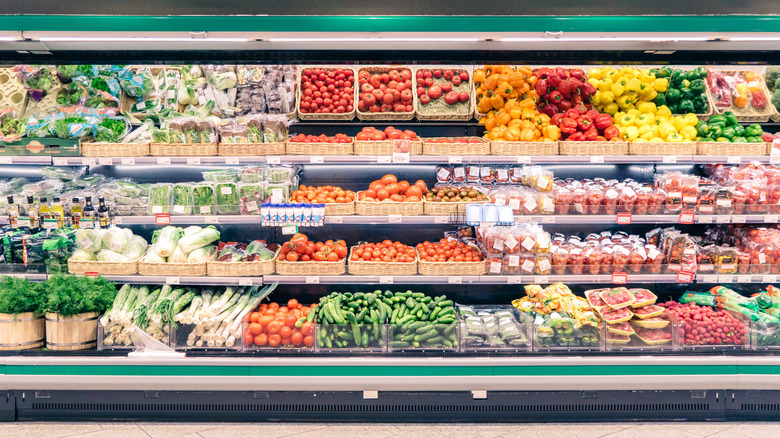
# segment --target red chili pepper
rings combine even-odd
[[[612,117],[607,114],[599,114],[594,118],[595,126],[600,130],[604,130],[613,125],[613,121]],[[589,113],[596,110],[592,110],[587,112]]]

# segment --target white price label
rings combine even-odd
[[[189,165],[200,165],[201,163],[201,159],[198,157],[189,157],[186,159],[186,163]]]
[[[322,156],[311,156],[310,159],[310,163],[313,164],[320,164],[324,163],[324,157]]]
[[[672,164],[673,163],[677,163],[677,156],[671,155],[665,155],[664,157],[663,155],[662,162],[664,163],[668,163]]]
[[[449,159],[449,164],[461,164],[463,160],[462,161],[462,156],[450,156]]]
[[[211,224],[215,224],[219,223],[219,219],[218,216],[206,216],[204,219],[204,223]]]
[[[537,284],[548,284],[549,282],[549,277],[547,276],[535,276],[534,279],[534,283]]]
[[[632,214],[629,212],[620,212],[622,213],[618,213],[616,218],[617,224],[624,225],[628,225],[632,223]]]
[[[395,279],[391,276],[380,276],[379,279],[379,283],[382,284],[393,284],[394,280]]]
[[[113,224],[116,225],[121,225],[123,224],[123,220],[122,217],[114,217],[113,220]]]
[[[718,276],[718,283],[725,284],[733,283],[734,281],[734,276],[730,275],[720,275],[722,276]]]
[[[239,163],[239,158],[237,157],[229,157],[225,158],[225,164],[228,165],[238,165]]]
[[[762,282],[765,283],[776,283],[778,278],[778,276],[774,275],[764,275],[762,278]]]
[[[626,284],[627,282],[627,274],[624,272],[613,272],[612,275],[612,282],[615,284]]]
[[[293,225],[289,225],[287,226],[283,226],[280,232],[284,235],[288,235],[295,234],[297,231],[297,227]]]
[[[725,215],[720,215],[716,217],[716,223],[730,223],[731,221],[731,216]]]
[[[778,223],[779,219],[780,221],[780,216],[778,215],[765,215],[764,218],[764,222],[767,223]]]
[[[68,164],[68,159],[66,158],[53,158],[53,165],[56,166],[67,166]]]
[[[320,282],[320,277],[318,276],[306,276],[305,279],[305,283],[308,284],[319,284]]]
[[[591,156],[590,159],[590,163],[604,163],[604,156]]]
[[[121,158],[120,162],[122,166],[123,165],[135,165],[135,158]]]
[[[714,218],[712,217],[714,216],[704,215],[700,215],[702,216],[697,216],[696,220],[698,223],[707,224],[712,223]]]
[[[515,161],[519,164],[530,164],[531,162],[531,156],[517,156],[517,161]]]
[[[448,278],[448,283],[451,284],[462,284],[462,277],[458,276],[451,276],[449,277]]]
[[[100,165],[113,165],[113,159],[111,158],[98,158],[96,162]]]
[[[740,164],[741,162],[742,157],[740,156],[728,156],[727,159],[727,163],[730,164]]]
[[[343,223],[343,217],[341,216],[329,216],[331,217],[327,217],[330,224],[331,223],[335,224],[339,224]]]
[[[745,215],[734,215],[732,219],[732,223],[745,223],[747,218]]]
[[[97,159],[95,158],[83,158],[82,161],[83,164],[89,166],[93,166],[97,165]]]
[[[0,157],[0,164],[8,165],[12,164],[12,157],[2,156],[4,157]]]
[[[238,282],[239,286],[252,286],[253,284],[253,280],[251,279],[239,279]]]
[[[447,224],[449,218],[446,216],[435,216],[434,219],[434,223],[437,224]]]
[[[541,222],[544,223],[555,223],[556,221],[556,220],[555,216],[547,215],[543,215],[541,218]]]
[[[157,160],[156,159],[158,165],[170,165],[171,163],[171,159],[168,157],[158,157]]]
[[[166,284],[171,285],[176,285],[180,284],[180,278],[178,277],[166,277],[165,280]]]
[[[522,277],[520,276],[511,276],[507,277],[507,283],[510,284],[521,284],[522,282]]]
[[[404,164],[408,164],[410,161],[410,154],[408,153],[404,153],[394,152],[392,157],[393,161],[393,163]]]
[[[279,164],[281,163],[281,159],[280,156],[266,156],[266,163],[269,164]]]
[[[402,223],[402,220],[403,216],[401,215],[389,215],[388,218],[388,223]]]
[[[718,281],[718,276],[710,275],[701,275],[697,276],[698,283],[717,283]]]
[[[377,162],[380,164],[384,164],[391,163],[392,161],[392,156],[378,156],[377,158]]]
[[[749,275],[740,275],[736,276],[737,283],[750,283],[751,281],[751,276]]]

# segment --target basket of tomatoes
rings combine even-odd
[[[358,90],[357,113],[358,118],[362,120],[411,120],[415,114],[414,104],[415,94],[412,90],[412,74],[410,68],[399,66],[373,66],[360,68],[358,72]]]
[[[332,155],[353,155],[353,138],[340,133],[332,137],[329,137],[323,134],[318,136],[299,134],[289,139],[286,144],[286,150],[288,155],[309,155],[313,156]]]
[[[355,116],[355,108],[354,104],[355,94],[354,82],[355,78],[355,72],[352,68],[336,66],[331,67],[321,66],[313,66],[303,69],[298,69],[298,104],[297,108],[298,118],[302,120],[352,120]]]
[[[473,117],[474,105],[472,98],[473,90],[471,78],[471,67],[467,68],[455,66],[432,67],[418,68],[415,73],[414,85],[417,96],[415,103],[417,120],[459,120],[464,121],[469,120]]]
[[[291,239],[282,245],[276,264],[276,271],[278,275],[300,276],[341,275],[346,272],[346,259],[348,252],[346,244],[343,240],[320,242],[310,241],[306,235],[301,233],[296,233]]]
[[[310,322],[308,317],[317,305],[313,304],[309,306],[301,305],[296,299],[292,299],[282,306],[275,302],[261,304],[244,318],[243,327],[243,346],[245,350],[272,348],[287,349],[312,349],[314,344],[314,327],[313,316]]]
[[[482,252],[476,245],[472,245],[456,239],[441,238],[438,242],[426,241],[417,245],[416,249],[418,254],[418,270],[421,275],[436,276],[477,276],[486,274],[486,265]]]
[[[341,187],[328,185],[315,187],[313,186],[300,185],[297,190],[294,190],[290,196],[290,202],[307,204],[312,203],[318,203],[325,204],[325,213],[328,216],[341,215],[355,215],[355,202],[356,194],[350,190],[343,190]]]
[[[477,156],[490,155],[490,141],[481,137],[441,137],[439,138],[427,138],[423,139],[423,155],[458,156],[466,155],[471,156]]]
[[[427,187],[424,181],[419,180],[412,185],[407,181],[398,181],[396,176],[389,174],[378,180],[372,182],[367,190],[359,192],[356,204],[356,211],[357,215],[376,216],[384,216],[395,215],[414,216],[423,214],[423,206],[422,197],[427,191]]]
[[[410,130],[406,130],[402,131],[391,126],[389,126],[383,131],[373,127],[364,127],[355,137],[354,149],[355,155],[366,155],[391,156],[394,152],[407,153],[411,155],[422,155],[422,143],[416,133]]]
[[[348,267],[349,273],[353,275],[378,276],[405,276],[417,274],[417,254],[414,248],[397,241],[386,240],[376,243],[365,243],[352,247]]]

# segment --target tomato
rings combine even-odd
[[[401,189],[399,185],[395,183],[391,183],[386,186],[385,190],[391,195],[397,194],[399,193]]]
[[[303,344],[307,347],[312,347],[314,344],[314,340],[313,336],[309,335],[303,338]]]
[[[259,334],[253,338],[253,343],[258,346],[263,346],[267,344],[268,342],[268,335],[264,334]]]
[[[419,96],[420,103],[424,105],[427,104],[429,104],[431,99],[428,94],[423,94],[425,95]]]
[[[458,102],[459,100],[458,93],[453,91],[449,91],[445,96],[444,99],[447,104],[454,104]]]
[[[339,256],[334,252],[332,252],[327,255],[327,261],[334,262],[332,261],[337,261],[339,260]]]
[[[398,194],[393,194],[389,196],[389,198],[390,200],[398,202],[402,202],[404,199],[402,195]]]
[[[398,181],[397,177],[391,174],[387,174],[380,179],[381,183],[386,186],[393,183],[397,183]]]
[[[250,334],[255,335],[262,333],[263,329],[262,325],[253,322],[249,324],[247,329]]]
[[[337,245],[334,249],[334,251],[339,258],[343,258],[347,256],[349,250],[345,247],[347,246]]]
[[[460,80],[464,82],[469,80],[469,73],[466,71],[461,71],[459,74],[459,76]]]
[[[284,321],[284,325],[288,327],[294,327],[295,324],[299,318],[292,314],[288,313]]]
[[[276,334],[271,334],[268,338],[268,345],[272,347],[275,347],[279,345],[282,341],[282,339],[280,335]]]
[[[284,325],[280,329],[279,335],[283,338],[289,338],[292,334],[292,328],[288,326]]]
[[[290,299],[287,304],[287,307],[291,309],[301,308],[299,307],[301,307],[299,303],[296,299]]]
[[[273,321],[273,317],[268,315],[262,315],[258,320],[258,324],[262,327],[267,327],[269,323]]]
[[[444,79],[449,81],[453,79],[454,75],[454,72],[450,69],[445,69],[442,75]]]
[[[454,76],[451,80],[452,84],[456,86],[460,85],[461,83],[460,77],[458,76]]]
[[[281,329],[282,325],[279,321],[273,321],[268,324],[267,328],[267,332],[270,334],[274,334],[278,333]]]
[[[301,328],[301,332],[304,336],[311,335],[314,333],[314,324],[311,322],[309,322],[308,321],[303,324]]]
[[[424,181],[420,180],[419,180],[415,182],[415,186],[417,186],[422,192],[422,194],[426,194],[428,191],[427,187]]]
[[[379,189],[381,190],[377,190],[377,194],[376,198],[380,200],[381,201],[387,199],[389,195],[388,191],[384,189]]]
[[[442,70],[440,69],[434,69],[432,72],[432,76],[435,78],[440,78],[442,75]]]
[[[406,197],[413,196],[421,197],[423,194],[422,190],[416,184],[415,186],[411,186],[406,189],[405,193]]]

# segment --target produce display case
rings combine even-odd
[[[366,353],[379,353],[386,352],[388,347],[388,328],[386,324],[315,324],[315,351],[320,352]]]

